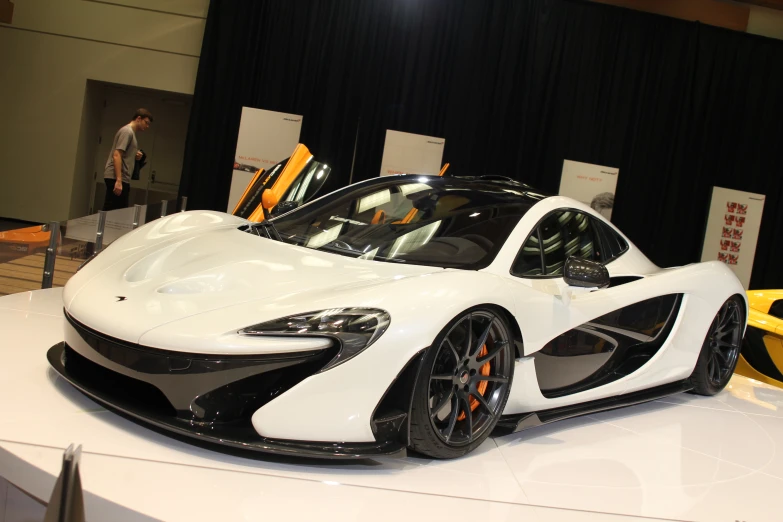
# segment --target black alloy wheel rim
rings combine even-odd
[[[431,368],[428,387],[428,414],[435,432],[442,441],[451,446],[462,446],[471,444],[487,432],[501,414],[504,401],[507,394],[513,362],[511,339],[505,326],[498,316],[486,311],[474,311],[460,318],[446,335],[440,344]]]
[[[733,300],[728,300],[722,307],[713,321],[708,339],[709,347],[709,356],[707,366],[708,381],[714,386],[721,386],[725,384],[733,371],[739,354],[741,343],[741,333],[742,322],[740,318],[740,306]]]

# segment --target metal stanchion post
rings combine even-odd
[[[139,225],[140,213],[141,209],[141,205],[135,203],[134,208],[134,215],[133,220],[132,229],[136,229]]]
[[[106,217],[106,211],[99,211],[98,224],[96,233],[95,252],[97,254],[102,250],[103,244],[103,240],[104,232]]]
[[[181,212],[185,212],[187,207],[187,202],[188,198],[185,196],[184,195],[181,199]]]
[[[61,521],[78,522],[85,522],[84,492],[82,486],[80,471],[81,445],[75,447],[72,443],[66,450],[63,456],[61,470],[51,495],[43,518],[44,522],[57,522]]]
[[[166,216],[167,208],[167,200],[163,200],[161,203],[161,218]]]
[[[43,275],[41,288],[44,289],[52,288],[57,247],[59,235],[59,222],[50,222],[49,226],[50,234],[50,238],[48,246],[46,250]]]

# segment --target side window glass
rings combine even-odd
[[[540,222],[535,233],[526,242],[516,260],[512,271],[514,275],[522,277],[545,276],[554,277],[562,275],[566,259],[571,256],[592,260],[600,260],[600,254],[597,247],[598,243],[592,221],[587,215],[571,210],[552,212]]]
[[[541,246],[543,253],[544,271],[544,275],[561,275],[565,261],[565,244],[566,240],[563,233],[562,221],[569,218],[563,212],[555,212],[544,219],[539,226],[539,230],[541,241]]]
[[[285,193],[280,199],[280,201],[293,201],[299,204],[305,203],[315,196],[325,182],[332,168],[317,161],[311,161],[309,165],[297,176]]]
[[[772,303],[768,314],[780,319],[783,319],[783,300],[777,300]]]
[[[596,261],[600,260],[597,251],[594,230],[591,221],[587,215],[577,212],[570,211],[563,213],[562,219],[566,241],[565,246],[565,258],[572,256]]]
[[[595,219],[596,227],[601,232],[600,236],[603,249],[602,256],[604,264],[618,257],[628,250],[629,246],[625,239],[614,231],[610,226],[599,220]]]
[[[287,163],[290,158],[286,158],[286,159],[277,164],[270,169],[266,174],[266,178],[264,182],[264,189],[271,189],[274,185],[285,167]]]
[[[528,239],[522,248],[515,261],[512,273],[517,276],[524,277],[530,277],[543,275],[541,260],[541,249],[537,229]]]
[[[626,240],[609,227],[607,227],[610,233],[612,234],[619,245],[619,250],[615,257],[618,257],[624,253],[630,248]]]

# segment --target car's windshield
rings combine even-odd
[[[526,197],[516,188],[497,184],[465,181],[448,178],[410,176],[390,178],[341,190],[319,199],[297,210],[274,219],[274,224],[283,241],[306,247],[369,260],[471,269],[483,268],[492,261],[519,220],[536,200]]]

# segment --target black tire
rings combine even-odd
[[[413,393],[410,424],[410,449],[427,456],[444,459],[460,457],[470,452],[481,444],[493,430],[504,410],[512,382],[515,356],[513,338],[507,323],[500,312],[487,307],[478,307],[464,312],[445,327],[425,354]]]
[[[690,378],[694,393],[707,396],[715,395],[723,389],[729,381],[737,365],[742,342],[742,336],[744,329],[745,313],[744,304],[741,298],[737,296],[731,296],[721,307],[711,324],[700,352],[694,371]]]

